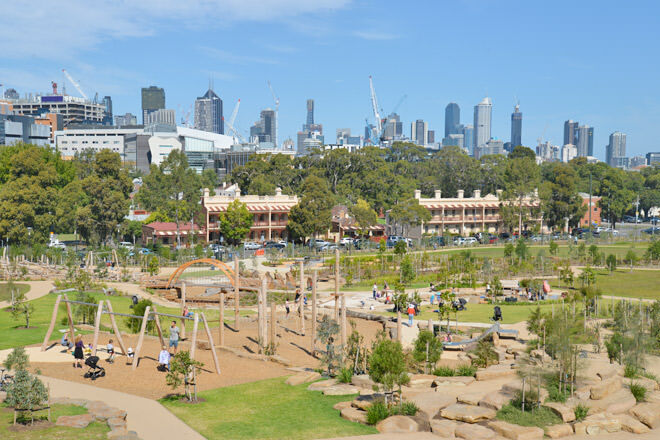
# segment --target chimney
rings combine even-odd
[[[441,199],[441,194],[442,194],[441,190],[435,190],[434,195],[435,199]]]
[[[203,192],[203,196],[204,198],[208,198],[210,193],[210,192],[209,188],[204,188]]]
[[[415,190],[414,193],[414,198],[418,200],[421,198],[421,190]]]
[[[500,199],[502,198],[503,190],[501,189],[497,189],[496,192],[496,194],[499,200]]]
[[[240,188],[237,187],[235,191],[235,199],[239,199],[241,195],[241,191]]]
[[[458,197],[459,199],[463,199],[464,197],[464,190],[460,189],[456,192],[458,192]]]
[[[481,197],[481,193],[480,190],[474,190],[473,197],[473,198],[478,199]]]
[[[282,189],[279,187],[277,187],[276,190],[276,196],[281,196],[282,194]]]

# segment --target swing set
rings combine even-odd
[[[101,319],[103,314],[109,315],[113,332],[124,355],[128,356],[127,350],[116,323],[115,316],[129,317],[142,320],[137,345],[133,357],[128,358],[134,371],[138,366],[148,321],[154,319],[161,346],[166,345],[159,317],[163,316],[183,321],[188,320],[193,321],[193,332],[190,351],[190,357],[194,360],[197,343],[197,333],[200,317],[205,329],[213,359],[216,373],[221,373],[215,348],[215,344],[206,318],[203,312],[195,313],[193,317],[181,316],[158,312],[155,305],[147,306],[143,316],[114,312],[110,300],[102,300],[97,303],[91,303],[73,300],[69,300],[66,294],[59,294],[56,299],[50,323],[42,344],[41,351],[46,351],[57,320],[58,309],[60,304],[65,302],[70,336],[70,340],[74,342],[75,332],[72,315],[71,304],[78,304],[97,308],[95,319],[94,332],[91,355],[96,357]]]

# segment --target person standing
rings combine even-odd
[[[412,303],[408,305],[407,314],[408,312],[409,322],[409,327],[412,327],[413,325],[413,320],[415,313],[415,309]]]
[[[374,300],[377,298],[377,293],[378,287],[376,283],[374,283],[372,290],[372,296]]]
[[[290,313],[290,307],[287,299],[285,302],[286,317],[288,318]]]
[[[173,354],[176,354],[178,347],[180,330],[176,325],[176,321],[173,320],[170,327],[169,346],[171,349],[173,346]]]
[[[77,368],[82,368],[82,360],[84,359],[84,355],[83,351],[84,345],[81,335],[78,335],[75,341],[74,354],[75,361],[73,366],[74,368],[79,367]]]

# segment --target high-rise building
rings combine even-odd
[[[475,158],[479,159],[487,155],[503,155],[505,154],[503,146],[503,141],[495,139],[491,139],[485,144],[480,147],[475,149]]]
[[[220,134],[224,134],[223,101],[210,87],[205,94],[195,100],[194,113],[194,128],[200,130]]]
[[[646,164],[650,166],[654,164],[660,164],[660,152],[650,152],[646,154]]]
[[[383,140],[389,141],[398,140],[402,139],[403,133],[402,123],[399,115],[395,113],[391,113],[386,119],[385,121],[383,133]]]
[[[643,156],[634,156],[629,159],[629,166],[632,170],[632,168],[642,167],[646,165],[646,158]]]
[[[313,123],[314,125],[314,100],[312,99],[308,99],[307,102],[307,112],[306,123],[307,127],[310,127]]]
[[[460,108],[457,103],[451,102],[446,106],[445,111],[445,129],[444,134],[445,138],[448,138],[450,134],[458,134],[462,132],[459,131],[460,119]]]
[[[593,150],[593,129],[587,125],[583,125],[578,127],[577,144],[577,156],[582,157],[592,156]]]
[[[565,163],[569,162],[576,157],[577,157],[577,149],[575,145],[571,144],[566,144],[562,146],[561,151],[561,161]]]
[[[49,146],[51,135],[51,127],[47,125],[37,124],[34,117],[21,115],[8,115],[0,114],[0,145],[13,145],[19,143],[27,143],[42,146]]]
[[[323,128],[322,124],[316,124],[314,114],[314,99],[308,99],[306,103],[306,121],[302,126],[302,131],[297,132],[297,150],[298,154],[305,154],[309,151],[310,145],[319,146],[324,144]],[[305,142],[309,139],[313,139],[315,142]]]
[[[104,96],[102,103],[103,104],[105,109],[104,111],[104,115],[102,123],[104,125],[112,125],[113,123],[113,115],[112,98],[109,96]]]
[[[619,158],[626,157],[626,134],[617,131],[609,135],[609,143],[606,147],[606,161],[610,166],[615,167],[615,163],[620,164],[621,162]]]
[[[564,138],[563,145],[577,145],[578,130],[579,122],[571,120],[567,120],[564,124]]]
[[[147,88],[142,88],[141,92],[142,110],[143,124],[146,124],[148,114],[160,109],[165,109],[165,93],[164,89],[154,86],[150,86]]]
[[[522,121],[523,115],[520,111],[517,103],[511,116],[511,144],[512,148],[522,145]]]
[[[159,125],[176,126],[176,117],[175,110],[171,109],[160,109],[149,112],[146,116],[145,125]]]
[[[435,142],[435,131],[433,130],[428,130],[427,135],[427,144],[434,144]]]
[[[253,142],[260,143],[275,143],[276,124],[275,117],[275,111],[269,108],[261,111],[260,116],[260,120],[256,122],[250,129],[250,137]]]
[[[115,125],[119,127],[126,126],[133,126],[137,125],[137,117],[131,113],[127,113],[123,115],[118,115],[114,117],[115,121]]]
[[[411,124],[411,140],[418,145],[423,146],[428,145],[428,123],[420,119],[419,119]]]
[[[478,157],[478,149],[484,147],[491,138],[492,103],[491,99],[489,97],[485,97],[479,104],[474,107],[474,156]]]
[[[474,129],[473,125],[467,124],[463,128],[463,148],[467,151],[470,156],[474,155]]]
[[[456,146],[462,148],[460,149],[465,149],[464,142],[464,136],[461,132],[461,134],[450,134],[442,140],[442,145],[443,147],[450,146]]]

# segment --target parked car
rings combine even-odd
[[[327,244],[328,242],[324,240],[320,239],[315,239],[311,238],[307,243],[308,246],[312,248],[318,249],[323,246]]]
[[[262,248],[261,244],[254,242],[245,242],[243,246],[244,248],[244,250],[258,250]]]
[[[339,244],[343,246],[350,246],[354,244],[354,239],[351,237],[347,236],[340,238]]]
[[[406,239],[404,237],[400,236],[392,235],[394,236],[389,236],[387,239],[386,244],[388,248],[394,247],[398,241],[406,241]]]
[[[318,250],[323,252],[332,251],[339,249],[339,247],[334,243],[326,242],[326,244],[318,248]]]
[[[267,249],[283,249],[287,246],[286,245],[279,242],[277,242],[269,241],[264,244],[264,248]]]
[[[466,245],[474,245],[479,243],[476,237],[466,237],[464,238],[463,239],[463,244]]]
[[[134,247],[133,243],[129,242],[127,242],[123,241],[119,243],[119,246],[128,249],[132,250]]]
[[[642,223],[642,219],[631,215],[625,215],[623,218],[623,222],[626,223]]]
[[[497,242],[498,241],[498,237],[497,236],[493,234],[489,234],[488,237],[488,244],[493,244]]]
[[[656,234],[660,235],[660,226],[653,226],[655,227],[648,228],[643,230],[642,232],[649,234]]]
[[[53,241],[49,243],[48,247],[56,249],[66,249],[66,245],[63,243],[59,241]]]

